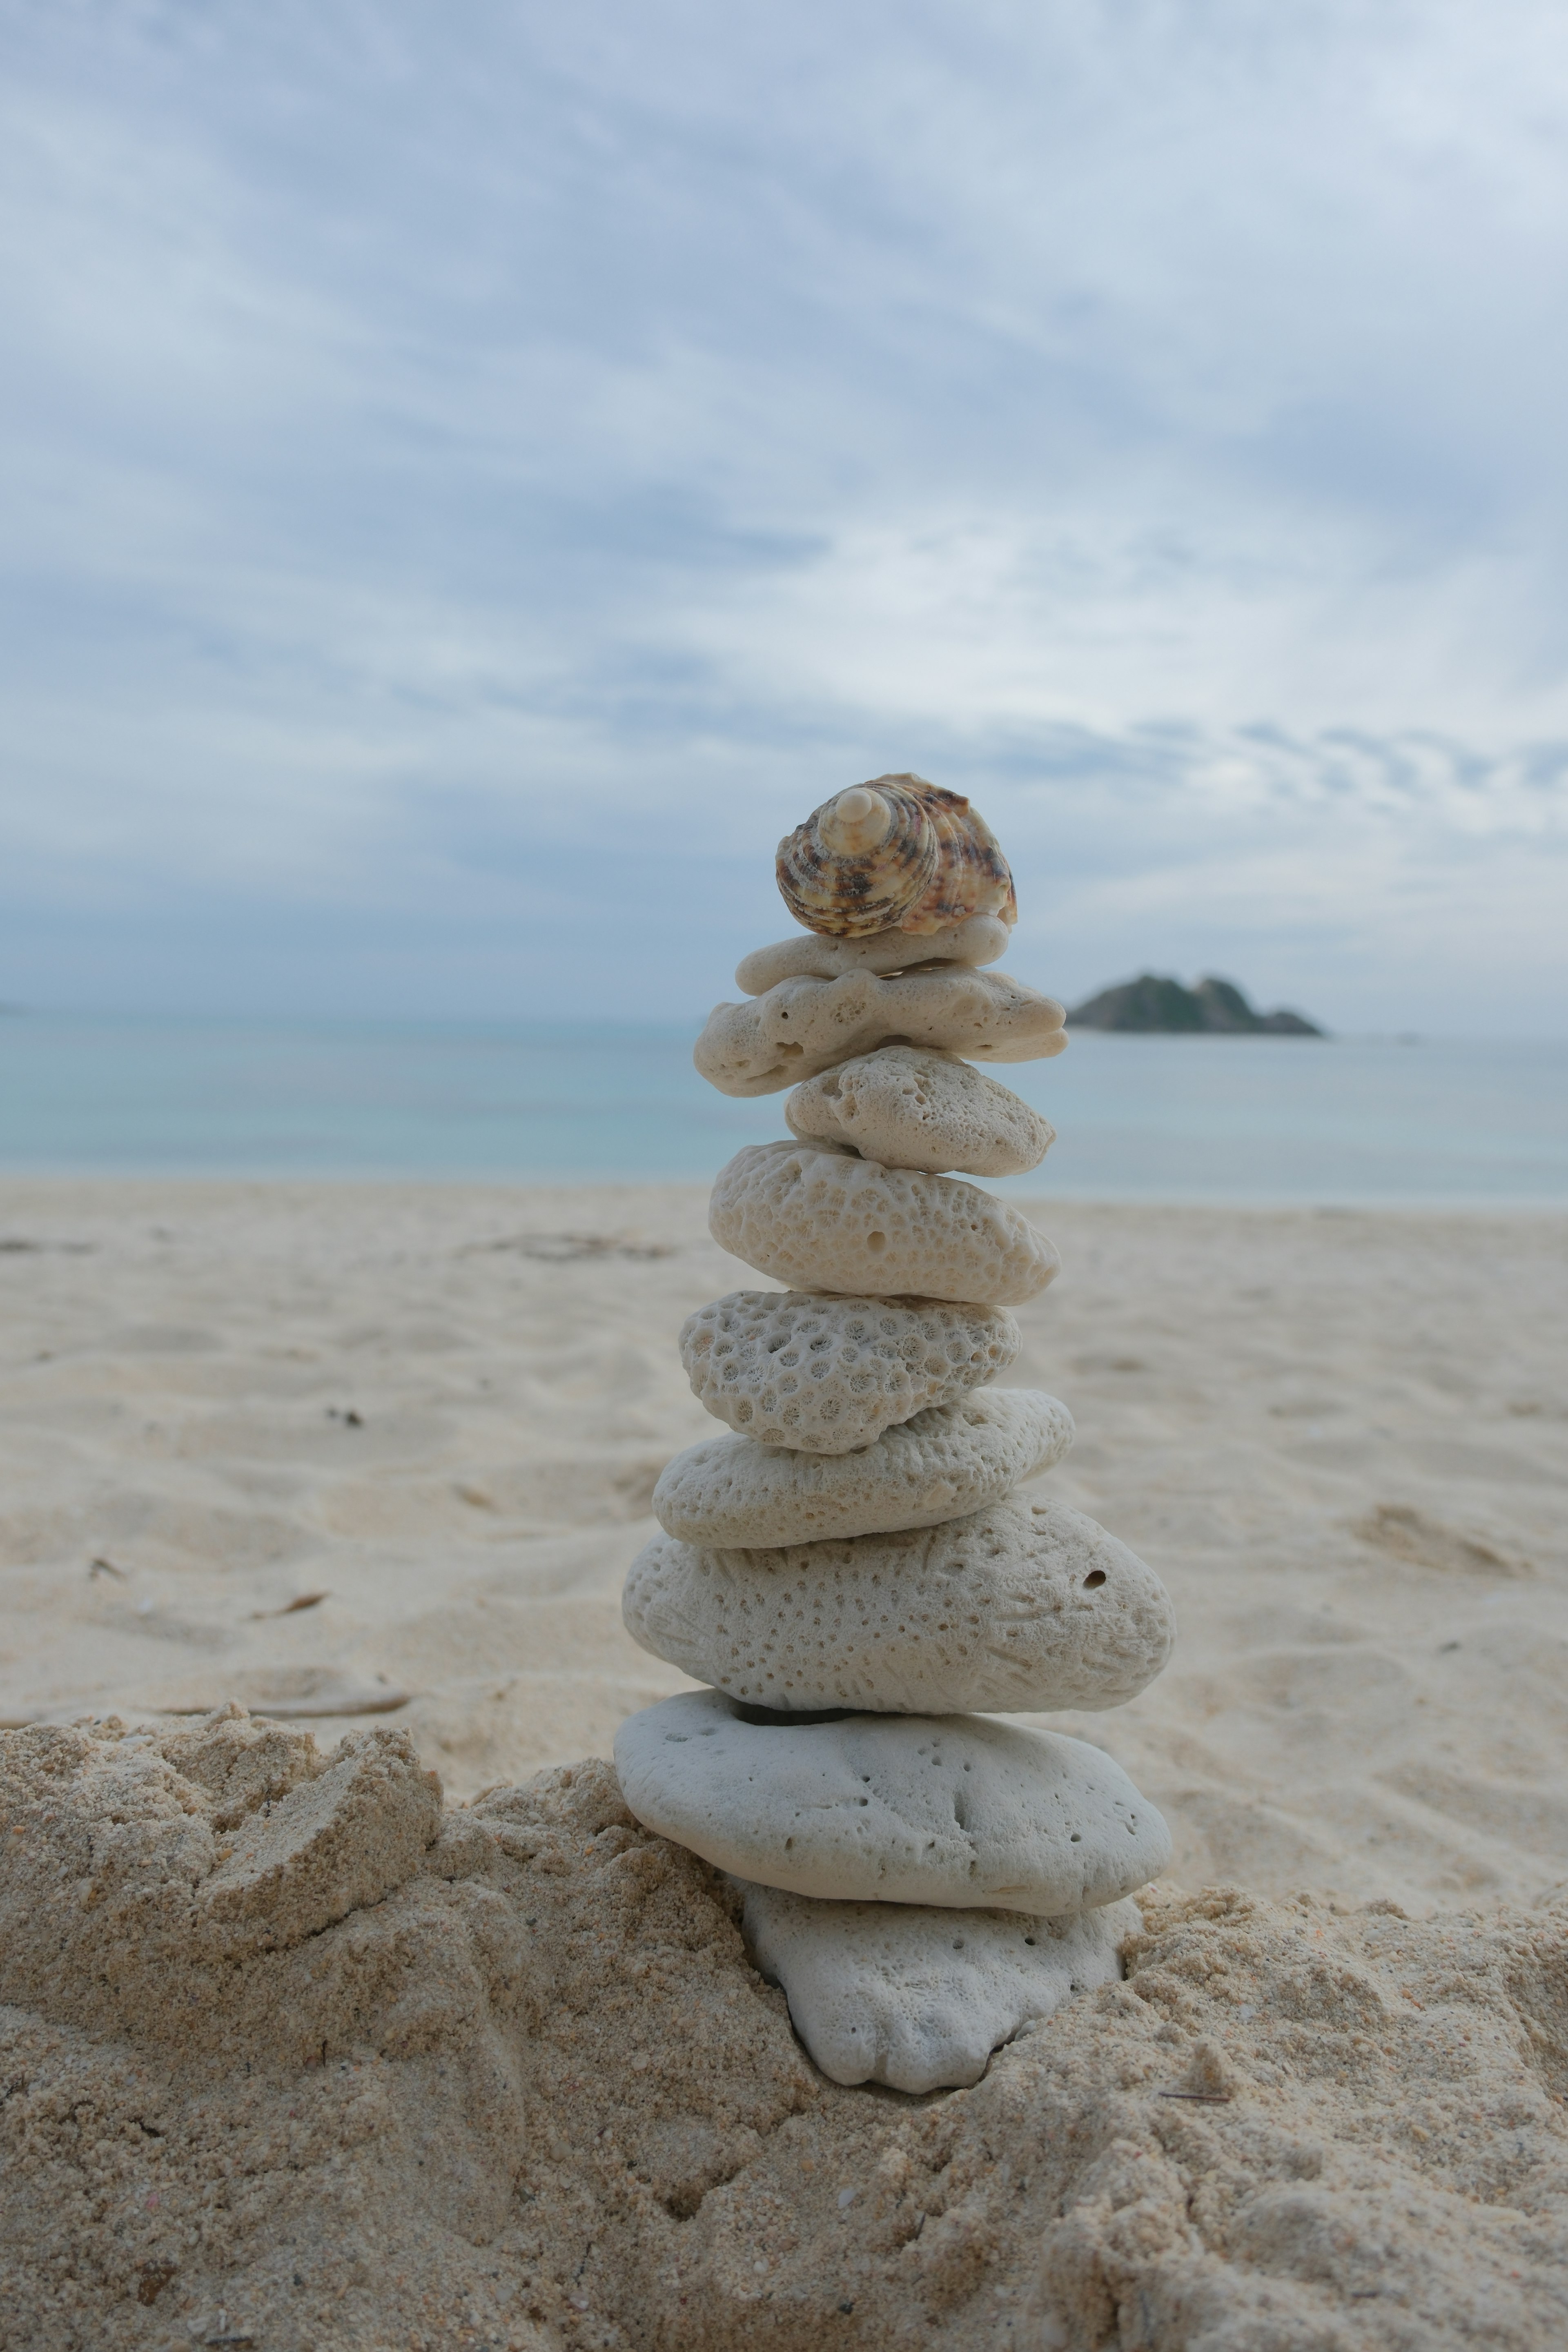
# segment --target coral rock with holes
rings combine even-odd
[[[1129,1702],[1164,1668],[1174,1641],[1173,1612],[1162,1582],[1134,1553],[1087,1517],[1053,1501],[1014,1496],[966,1517],[923,1529],[768,1548],[709,1549],[664,1536],[647,1545],[628,1571],[623,1607],[627,1629],[643,1648],[740,1700],[772,1709],[848,1708],[924,1714],[1105,1710]],[[852,1468],[856,1456],[826,1466]]]
[[[1164,1822],[1108,1755],[1083,1741],[975,1715],[776,1714],[711,1689],[678,1695],[628,1718],[616,1732],[615,1761],[626,1803],[641,1822],[742,1879],[818,1898],[1013,1909],[1054,1918],[1126,1897],[1164,1868],[1172,1849]]]
[[[761,1444],[837,1454],[868,1445],[889,1426],[963,1395],[1013,1363],[1021,1345],[1016,1320],[1003,1309],[922,1299],[746,1291],[730,1294],[690,1315],[679,1333],[679,1351],[693,1391],[709,1412]]]
[[[1008,1306],[1023,1303],[1046,1287],[1059,1269],[1058,1252],[1017,1212],[986,1192],[954,1179],[868,1162],[842,1148],[776,1143],[742,1148],[718,1175],[710,1205],[710,1230],[720,1245],[756,1269],[792,1286],[852,1293],[907,1297]]]
[[[741,1004],[721,1003],[713,1010],[694,1051],[695,1066],[721,1092],[739,1098],[776,1092],[889,1042],[910,1043],[974,1061],[1013,1063],[1053,1056],[1066,1047],[1065,1012],[1060,1003],[1005,974],[954,964],[933,970],[908,970],[885,977],[862,970],[829,981],[805,976],[780,981],[763,995]]]
[[[1039,1296],[1058,1270],[1057,1252],[1014,1208],[955,1175],[1017,1175],[1039,1164],[1054,1136],[1042,1114],[973,1065],[1049,1059],[1067,1044],[1059,1003],[989,965],[1004,951],[1017,911],[1011,872],[993,834],[963,797],[901,772],[835,794],[779,845],[778,887],[806,936],[753,950],[735,973],[748,1003],[718,1006],[695,1047],[696,1066],[724,1094],[750,1097],[794,1087],[784,1114],[796,1139],[742,1149],[716,1179],[709,1224],[721,1246],[787,1289],[733,1293],[689,1317],[679,1343],[694,1393],[734,1433],[698,1442],[668,1465],[654,1495],[664,1532],[632,1563],[622,1607],[636,1641],[706,1685],[623,1723],[615,1750],[625,1801],[642,1822],[739,1878],[755,1965],[785,1991],[796,2033],[834,2080],[916,2093],[976,2082],[999,2043],[1119,1972],[1121,1947],[1139,1921],[1130,1897],[1165,1866],[1171,1844],[1162,1819],[1100,1747],[991,1718],[996,1714],[1111,1708],[1137,1695],[1166,1664],[1175,1633],[1170,1600],[1153,1571],[1092,1519],[1016,1488],[1051,1468],[1071,1440],[1067,1409],[1039,1392],[987,1390],[1021,1344],[1010,1308]]]
[[[896,1045],[854,1059],[800,1086],[785,1101],[785,1118],[794,1134],[805,1142],[849,1146],[868,1161],[932,1173],[956,1171],[992,1178],[1026,1172],[1041,1162],[1055,1135],[1048,1122],[1008,1089],[957,1058],[931,1050]]]
[[[1068,1450],[1073,1432],[1070,1417],[1059,1402],[1037,1391],[976,1391],[956,1403],[930,1408],[851,1452],[828,1455],[731,1435],[703,1440],[670,1460],[654,1488],[653,1509],[668,1535],[709,1548],[780,1547],[933,1526],[979,1509],[1053,1466]]]

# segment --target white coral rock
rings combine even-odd
[[[645,1548],[628,1572],[622,1608],[627,1629],[642,1647],[742,1702],[775,1710],[850,1709],[925,1715],[1108,1709],[1131,1700],[1164,1668],[1174,1643],[1174,1612],[1163,1584],[1135,1553],[1091,1519],[1054,1500],[1018,1496],[931,1528],[773,1548],[710,1549],[659,1536]]]
[[[1055,1137],[1049,1123],[1009,1089],[963,1061],[932,1049],[891,1045],[842,1064],[798,1087],[784,1104],[786,1121],[797,1139],[819,1144],[849,1145],[862,1157],[883,1166],[935,1172],[956,1171],[991,1178],[1026,1172],[1040,1163]]]
[[[711,1547],[779,1547],[931,1526],[978,1510],[1054,1465],[1070,1444],[1073,1424],[1065,1406],[1043,1392],[985,1388],[953,1403],[929,1408],[853,1452],[826,1455],[730,1435],[706,1438],[671,1459],[654,1489],[653,1509],[668,1534],[689,1544]]]
[[[720,1171],[710,1201],[710,1229],[719,1244],[761,1272],[796,1288],[1012,1306],[1037,1295],[1059,1270],[1058,1253],[1018,1213],[991,1195],[952,1178],[884,1167],[822,1147],[779,1143],[744,1148]]]
[[[1056,1920],[1009,1912],[814,1901],[760,1885],[747,1886],[742,1928],[759,1971],[786,1993],[794,2026],[816,2064],[831,2079],[849,2086],[871,2080],[910,2095],[973,2084],[983,2076],[993,2051],[1029,2023],[1049,2018],[1068,1999],[1119,1979],[1121,1945],[1142,1926],[1136,1906],[1128,1900]]]
[[[904,1297],[823,1296],[805,1292],[739,1291],[713,1302],[690,1315],[679,1335],[681,1359],[694,1392],[710,1413],[763,1444],[838,1455],[866,1446],[889,1426],[973,1390],[1015,1361],[1022,1341],[1015,1319],[1004,1309]]]
[[[1079,1740],[983,1717],[850,1714],[828,1719],[771,1719],[712,1690],[678,1695],[625,1720],[615,1737],[615,1763],[627,1806],[645,1825],[742,1878],[816,1898],[1009,1909],[1053,1918],[1119,1900],[1159,1874],[1171,1857],[1166,1824],[1107,1754]]]
[[[849,972],[868,971],[879,974],[952,964],[980,967],[995,961],[1005,953],[1013,937],[1009,926],[997,916],[974,916],[963,923],[932,934],[916,935],[897,929],[854,939],[807,933],[751,951],[736,969],[735,983],[747,996],[763,996],[780,981],[805,976],[829,981]]]
[[[936,1047],[973,1061],[1012,1062],[1052,1056],[1066,1047],[1065,1012],[1058,1002],[1005,974],[951,965],[940,970],[906,971],[885,978],[863,970],[828,980],[803,976],[781,981],[757,999],[714,1008],[693,1052],[696,1067],[719,1090],[734,1097],[754,1097],[781,1089],[887,1042],[901,1042]]]

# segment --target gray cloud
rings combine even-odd
[[[1568,709],[1560,305],[1568,214],[1568,60],[1546,5],[1001,7],[629,5],[0,5],[0,257],[7,290],[5,866],[0,996],[254,1007],[682,1014],[724,986],[729,950],[778,926],[766,849],[816,798],[856,775],[910,763],[981,798],[1024,875],[1029,963],[1070,994],[1140,963],[1221,967],[1348,1025],[1560,1026]]]

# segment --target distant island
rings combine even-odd
[[[1134,980],[1107,988],[1068,1013],[1068,1026],[1122,1033],[1258,1034],[1321,1037],[1328,1033],[1298,1013],[1284,1009],[1260,1015],[1233,982],[1205,975],[1190,990],[1173,978],[1146,973]]]

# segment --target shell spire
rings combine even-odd
[[[897,929],[918,935],[932,934],[977,914],[998,915],[1011,925],[1017,916],[1010,868],[993,835],[965,798],[909,773],[888,774],[837,794],[821,806],[778,846],[777,873],[780,890],[796,920],[818,934],[853,938]]]
[[[939,847],[937,834],[909,778],[889,777],[842,793],[823,804],[778,846],[778,886],[793,915],[810,930],[842,937],[859,937],[899,928],[903,916],[925,896],[935,874]]]

